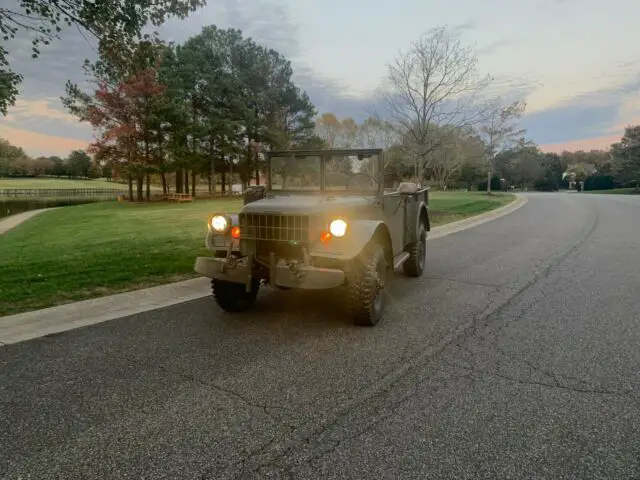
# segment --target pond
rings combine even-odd
[[[28,211],[45,208],[77,205],[96,202],[100,200],[88,198],[47,199],[43,198],[21,199],[12,199],[0,198],[0,219],[12,215]]]

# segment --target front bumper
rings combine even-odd
[[[337,287],[343,284],[346,279],[343,270],[312,267],[308,266],[299,266],[296,271],[292,271],[286,264],[278,264],[270,268],[270,283],[275,286],[306,289],[328,289]],[[251,257],[246,257],[230,264],[225,258],[203,257],[198,257],[195,263],[194,270],[198,273],[209,278],[250,285],[253,267]]]

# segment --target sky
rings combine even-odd
[[[529,137],[547,151],[605,148],[619,139],[626,125],[640,123],[640,32],[636,24],[640,14],[639,0],[453,0],[313,0],[208,0],[208,5],[184,20],[171,20],[157,29],[163,38],[180,42],[196,34],[206,25],[238,28],[258,42],[281,52],[293,62],[295,82],[307,92],[320,113],[332,112],[340,118],[349,117],[362,122],[375,104],[379,89],[387,77],[389,63],[414,41],[434,27],[444,26],[457,32],[464,43],[474,47],[478,55],[480,72],[493,75],[497,94],[527,101],[527,111],[521,122]],[[0,117],[0,135],[32,155],[67,155],[72,149],[85,148],[93,137],[92,130],[67,113],[59,100],[67,80],[83,82],[82,62],[95,56],[90,44],[76,28],[63,30],[61,39],[42,49],[41,58],[31,59],[29,37],[19,38],[9,44],[13,69],[24,75],[20,98],[7,117]]]

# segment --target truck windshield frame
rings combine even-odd
[[[317,194],[373,196],[382,196],[384,187],[383,177],[383,149],[353,149],[351,150],[276,151],[267,153],[267,190],[274,194],[295,194],[312,195]],[[354,172],[345,173],[337,171],[327,173],[329,169],[340,163],[334,160],[342,157],[346,163],[347,157],[355,157],[362,167],[364,161],[373,158],[373,174],[365,170]],[[280,177],[279,181],[273,178],[280,174],[274,172],[277,168],[281,173],[287,165],[281,165],[283,159],[287,159],[291,162],[300,162],[302,169],[292,168],[291,172],[295,170],[301,182],[307,184],[303,187],[298,186],[292,187],[286,185],[287,180]],[[363,177],[355,174],[356,179],[370,177],[368,181],[373,185],[369,188],[358,188],[356,182],[351,183],[355,173],[364,173]],[[349,185],[354,185],[347,188],[346,180],[343,185],[332,185],[327,180],[328,175],[349,180]],[[318,162],[317,167],[313,166],[314,160]]]

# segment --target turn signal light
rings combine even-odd
[[[323,232],[320,237],[320,241],[323,243],[325,243],[329,241],[332,237],[331,233],[329,232]]]
[[[231,230],[231,236],[235,239],[241,238],[240,237],[241,230],[240,232],[240,227],[236,226],[233,226]]]

